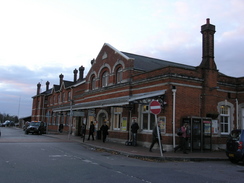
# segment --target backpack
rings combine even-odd
[[[177,132],[178,137],[179,136],[182,136],[183,133],[180,127]]]

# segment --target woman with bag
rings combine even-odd
[[[186,152],[188,141],[188,135],[187,131],[189,130],[188,127],[188,123],[184,123],[184,124],[181,128],[182,135],[179,137],[181,138],[180,141],[181,139],[180,145],[179,145],[174,148],[174,152],[176,152],[180,147],[181,151],[182,149],[184,154],[189,154]]]

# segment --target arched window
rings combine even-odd
[[[71,92],[69,90],[68,95],[68,101],[70,101],[71,97]]]
[[[121,82],[123,78],[123,72],[121,67],[117,69],[116,74],[116,83],[121,83]]]
[[[102,75],[102,87],[104,87],[108,86],[108,77],[109,75],[107,71],[105,71]]]
[[[91,90],[94,90],[96,87],[96,83],[95,76],[93,76],[91,80]]]
[[[66,97],[65,99],[66,96],[65,93],[63,93],[62,102],[66,101]]]

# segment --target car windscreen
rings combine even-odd
[[[230,138],[233,140],[239,141],[240,139],[241,131],[239,130],[234,130],[236,131],[232,131],[230,134]]]
[[[30,126],[40,126],[40,123],[38,122],[32,122],[31,121]]]

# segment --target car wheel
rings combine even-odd
[[[235,164],[236,164],[240,161],[235,159],[234,159],[230,158],[230,161]]]

